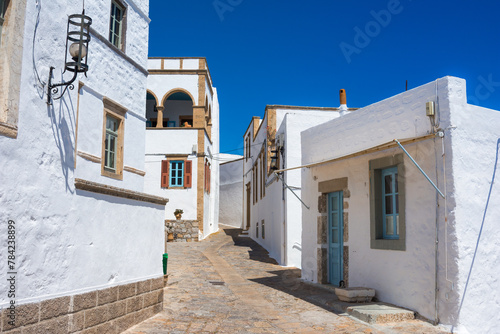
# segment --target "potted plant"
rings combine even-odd
[[[177,220],[180,220],[182,216],[183,212],[183,210],[181,209],[176,209],[174,212],[174,214]]]

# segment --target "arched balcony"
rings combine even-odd
[[[146,127],[167,128],[193,127],[193,100],[190,94],[184,90],[176,89],[167,93],[163,98],[160,105],[158,105],[158,99],[151,91],[147,90],[146,116],[147,120]],[[160,122],[157,120],[159,119],[163,120]]]

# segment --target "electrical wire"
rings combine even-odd
[[[37,80],[41,87],[44,88],[46,84],[46,83],[41,81],[36,65],[35,60],[35,48],[36,36],[39,24],[40,19],[41,5],[41,0],[37,0],[39,1],[36,1],[36,5],[38,8],[37,16],[35,26],[33,37],[32,57],[33,67],[34,73]],[[42,93],[43,95],[43,90]]]
[[[226,153],[239,150],[244,150],[244,147],[240,147],[242,148],[238,148],[225,151],[217,153],[214,153],[213,155]],[[264,141],[259,143],[251,145],[250,146],[250,147],[259,146],[261,146],[264,142]]]

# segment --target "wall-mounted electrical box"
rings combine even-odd
[[[434,116],[435,114],[435,103],[434,101],[430,101],[426,103],[426,115],[429,116]]]

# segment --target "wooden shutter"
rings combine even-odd
[[[169,185],[169,164],[168,160],[162,160],[161,169],[161,187],[163,188],[167,188]]]
[[[190,160],[186,160],[185,163],[184,182],[185,189],[186,188],[191,188],[192,186],[192,161]]]

